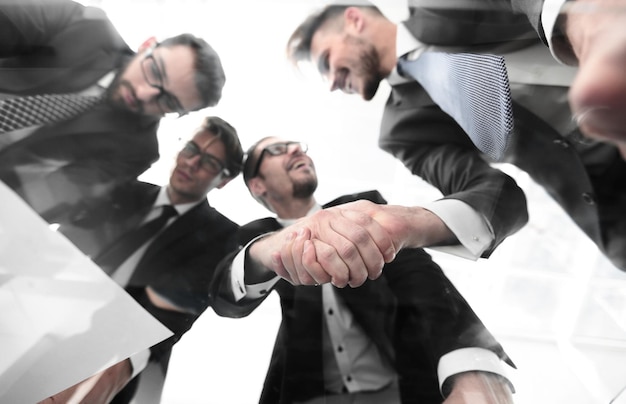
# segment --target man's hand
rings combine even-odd
[[[380,274],[384,264],[394,259],[397,251],[389,235],[378,223],[365,213],[348,209],[332,208],[317,212],[280,231],[253,244],[250,250],[251,257],[295,285],[311,285],[331,282],[338,287],[361,285],[367,278],[376,279]]]
[[[442,404],[513,404],[512,394],[508,383],[501,377],[491,373],[474,371],[459,374],[454,376],[452,391]]]
[[[59,393],[40,402],[39,404],[67,404],[76,403],[105,404],[110,402],[115,396],[130,380],[132,372],[132,367],[128,358],[83,381]]]
[[[621,0],[578,0],[566,3],[566,21],[565,32],[579,63],[579,71],[570,89],[570,104],[575,118],[582,132],[588,137],[613,143],[619,148],[622,155],[626,159],[626,4]]]
[[[362,200],[323,210],[278,233],[271,236],[254,246],[259,255],[270,254],[270,260],[265,262],[265,266],[272,269],[275,273],[296,285],[308,285],[332,282],[337,287],[349,286],[354,287],[360,286],[367,279],[379,278],[384,264],[393,260],[400,249],[407,247],[420,247],[456,243],[456,238],[437,216],[420,207],[407,207],[391,205],[381,205]],[[257,255],[251,250],[251,256]],[[264,259],[254,258],[262,262]]]

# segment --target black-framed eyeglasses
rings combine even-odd
[[[253,178],[257,176],[260,168],[260,166],[266,153],[272,156],[277,156],[290,153],[297,149],[298,149],[303,153],[307,153],[308,149],[308,145],[303,142],[299,142],[290,141],[286,142],[282,142],[271,144],[265,147],[260,153],[257,161],[254,167],[253,171],[251,171],[249,175],[245,176],[248,178]]]
[[[188,113],[182,106],[179,100],[174,96],[165,90],[163,86],[163,74],[153,54],[155,46],[149,49],[144,55],[143,59],[141,62],[142,72],[146,81],[150,86],[159,90],[159,93],[156,99],[157,104],[160,110],[163,114],[177,112],[180,118]]]
[[[200,157],[200,167],[212,174],[218,174],[223,172],[227,177],[229,174],[229,170],[225,166],[225,164],[216,157],[210,154],[202,152],[197,144],[192,141],[188,141],[179,153],[183,158],[192,158],[199,155]]]

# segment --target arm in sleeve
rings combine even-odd
[[[402,251],[392,263],[387,264],[383,273],[398,303],[398,320],[403,325],[396,330],[400,343],[396,350],[405,353],[403,360],[412,360],[419,364],[422,355],[420,345],[428,347],[429,362],[435,364],[440,389],[445,396],[450,389],[446,383],[452,376],[465,372],[475,371],[493,373],[508,380],[504,363],[514,368],[515,366],[500,344],[485,326],[467,302],[440,268],[423,249],[408,249]]]
[[[471,208],[486,222],[486,226],[493,232],[494,239],[490,246],[483,252],[482,257],[488,257],[499,244],[508,236],[516,232],[528,222],[528,215],[525,195],[512,178],[501,171],[492,167],[454,120],[433,104],[419,84],[412,82],[395,86],[385,108],[381,125],[381,132],[379,146],[400,160],[411,172],[439,190],[446,199],[459,200]]]
[[[76,2],[63,0],[21,0],[4,2],[0,6],[0,57],[17,56],[26,53],[30,50],[48,44],[57,34],[66,29],[68,25],[82,17],[85,7]]]

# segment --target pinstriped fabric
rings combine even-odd
[[[44,125],[69,119],[93,107],[105,98],[101,95],[97,96],[84,96],[73,94],[46,94],[11,98],[0,101],[0,133],[4,133],[31,126],[38,125]]]
[[[502,57],[494,55],[472,54],[465,53],[453,54],[434,52],[425,52],[414,60],[401,59],[398,65],[399,71],[412,77],[420,83],[435,102],[463,128],[478,148],[496,161],[501,159],[505,153],[509,137],[514,128],[510,89],[505,63]]]

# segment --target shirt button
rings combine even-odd
[[[343,347],[341,346],[342,345],[338,346],[337,350],[339,351],[337,352],[342,352],[343,351]]]
[[[331,308],[329,309],[328,310],[328,315],[333,315],[334,313],[333,309]]]
[[[346,378],[347,383],[348,382],[351,382],[352,380],[351,376],[348,375]]]
[[[262,296],[263,295],[267,294],[267,290],[263,289],[264,290],[260,290],[259,292]]]

